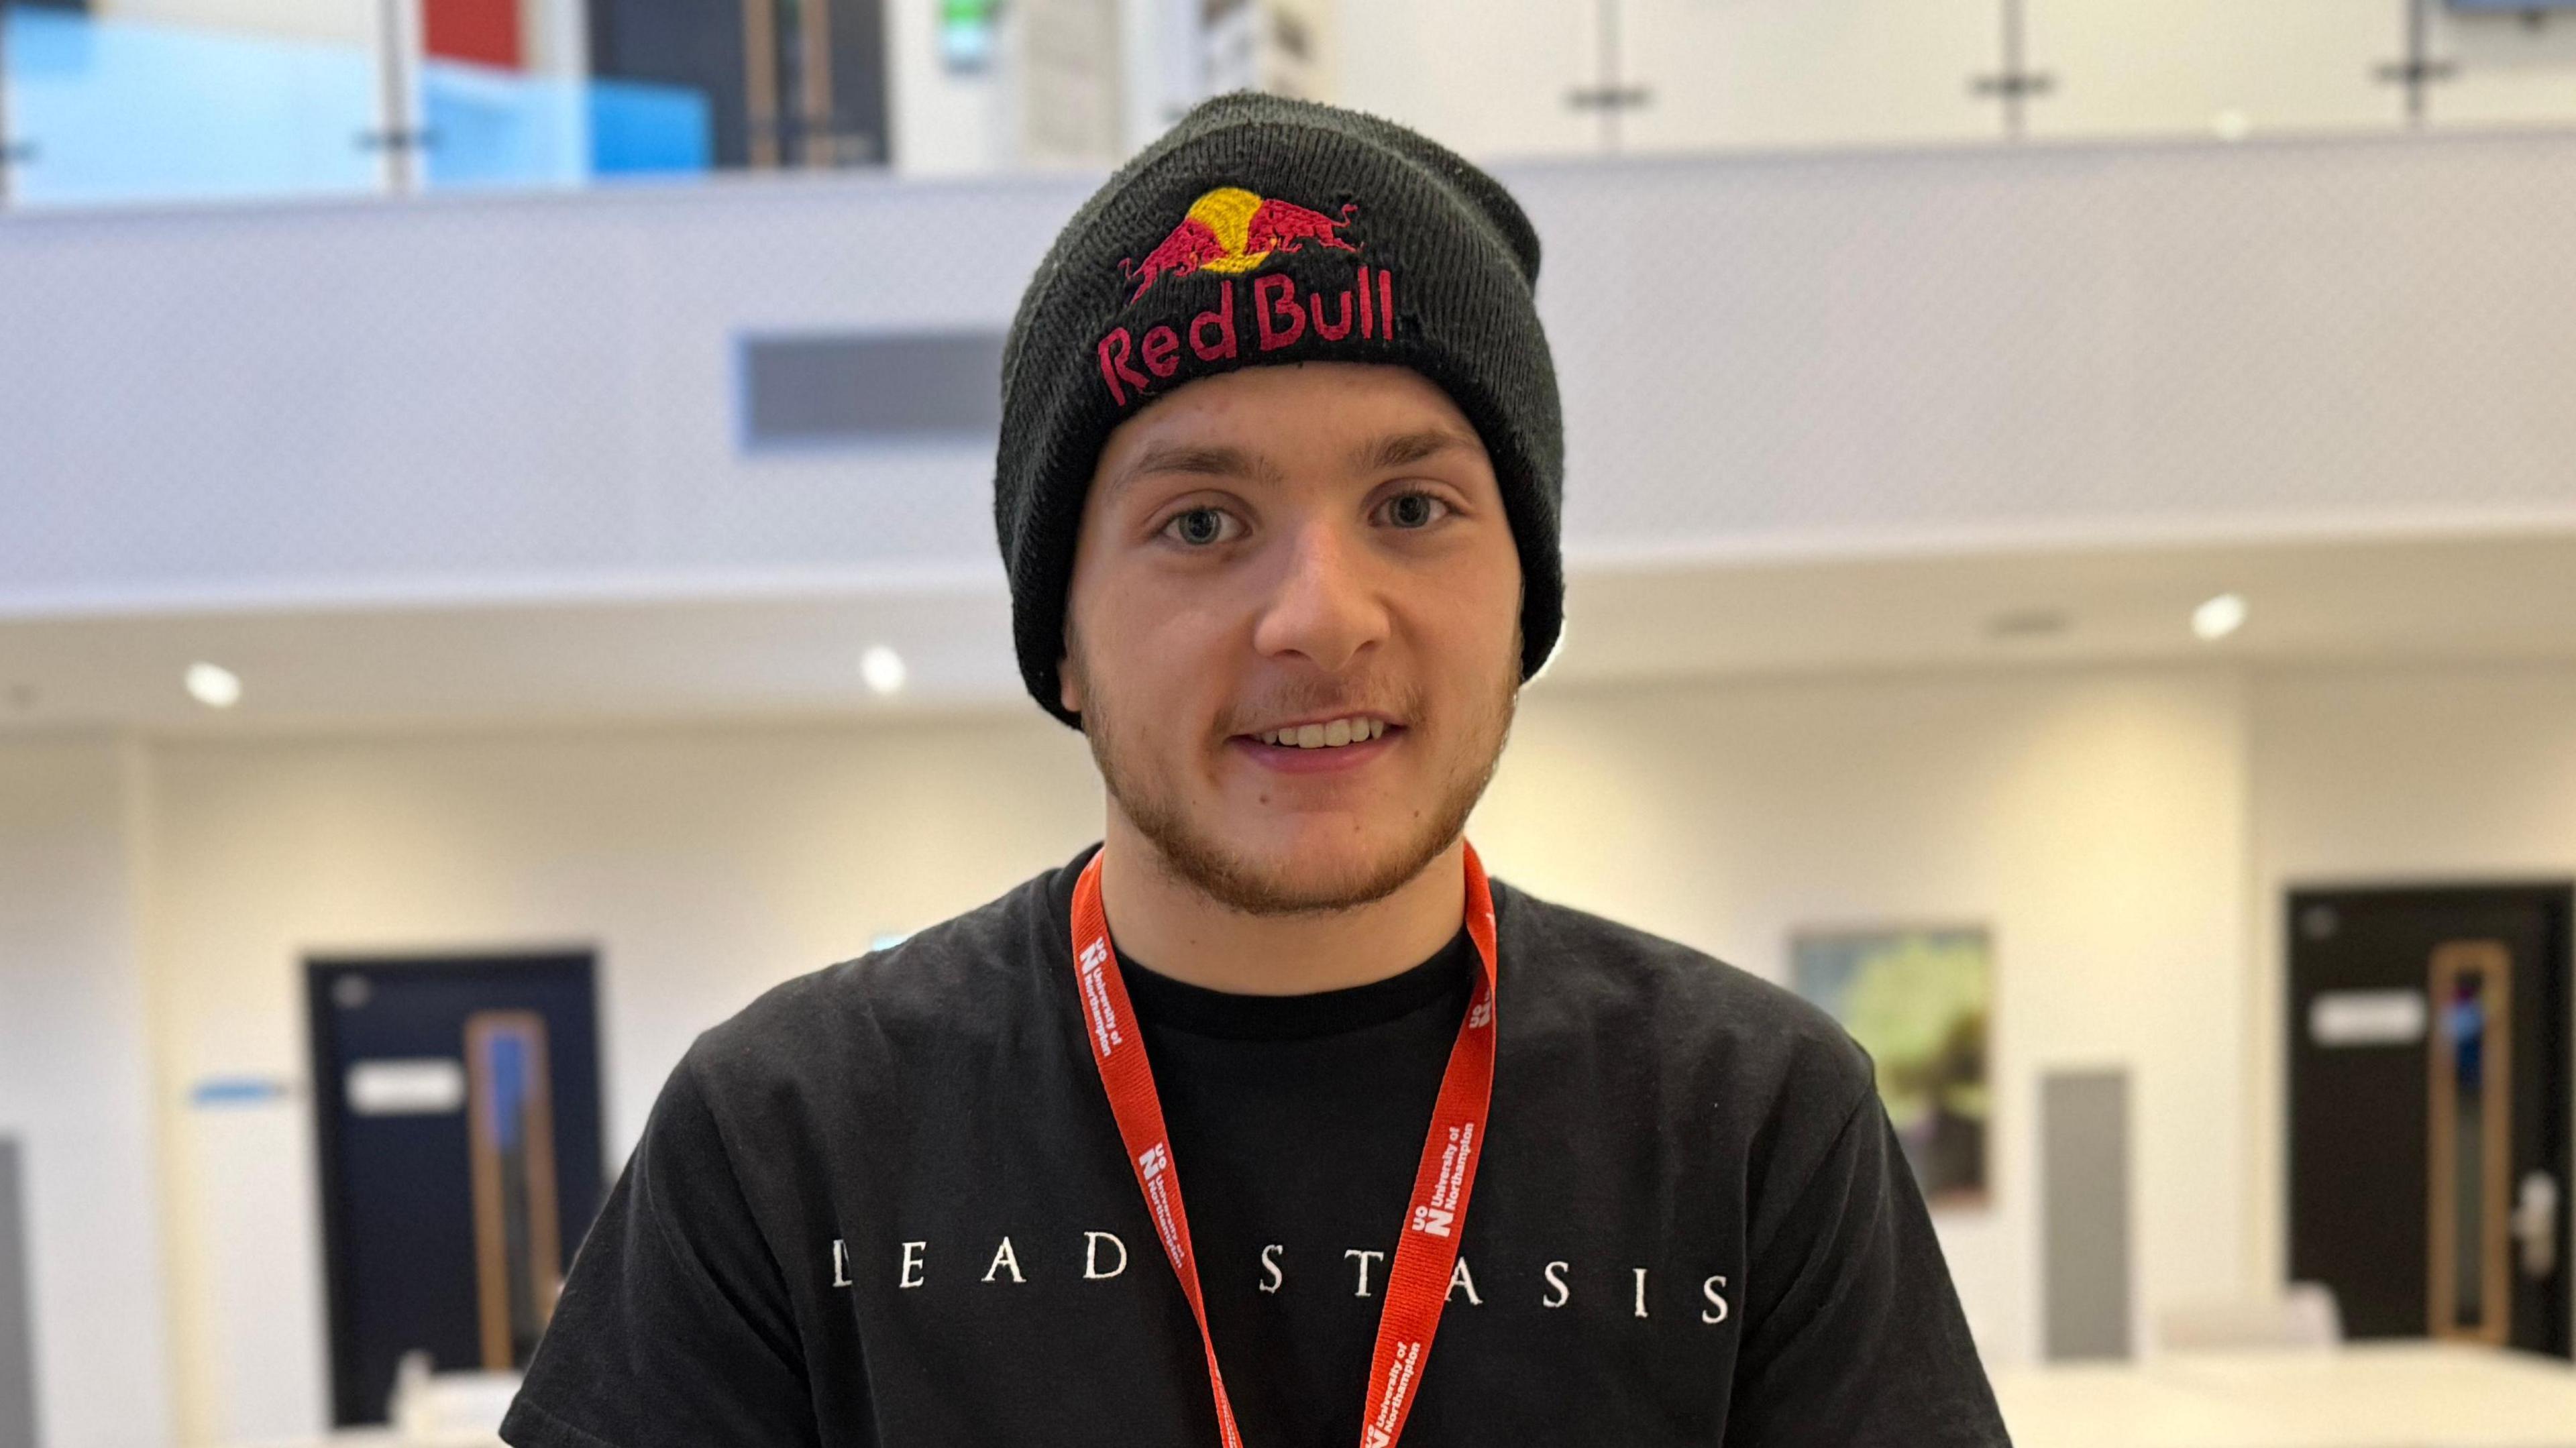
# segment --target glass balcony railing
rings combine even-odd
[[[0,8],[0,116],[11,152],[7,189],[10,202],[32,206],[146,200],[357,193],[382,185],[382,163],[365,139],[379,127],[378,64],[369,50],[354,44],[124,22],[67,10]]]
[[[136,20],[0,2],[0,201],[26,208],[129,203],[345,195],[444,187],[578,185],[606,177],[703,172],[716,165],[711,97],[686,85],[553,74],[432,56],[412,65],[393,63],[370,35],[300,35]]]

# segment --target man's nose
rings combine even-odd
[[[1379,567],[1363,540],[1330,522],[1311,522],[1297,528],[1284,542],[1284,553],[1256,627],[1255,645],[1266,656],[1300,654],[1325,673],[1342,672],[1363,649],[1385,638],[1388,626]]]

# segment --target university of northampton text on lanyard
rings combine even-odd
[[[1462,842],[1466,885],[1465,919],[1481,968],[1445,1072],[1386,1289],[1363,1412],[1361,1448],[1385,1448],[1399,1440],[1445,1303],[1486,1128],[1494,1070],[1496,965],[1495,924],[1489,885],[1477,854]],[[1202,1334],[1223,1448],[1243,1448],[1209,1331],[1181,1193],[1172,1162],[1165,1122],[1132,1005],[1115,965],[1100,896],[1101,857],[1096,853],[1078,880],[1072,906],[1072,941],[1077,979],[1093,1054],[1145,1202]]]

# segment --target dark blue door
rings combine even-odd
[[[440,1372],[524,1366],[574,1252],[603,1198],[593,957],[554,955],[312,960],[307,965],[331,1336],[334,1422],[343,1426],[383,1422],[397,1364],[408,1351],[425,1351]]]

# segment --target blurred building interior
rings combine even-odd
[[[1098,837],[1102,799],[1083,741],[1030,708],[1013,665],[989,501],[999,337],[1048,239],[1104,171],[1201,95],[1252,84],[1391,114],[1497,170],[1545,239],[1539,294],[1566,396],[1568,627],[1469,832],[1498,876],[1803,987],[1817,940],[1955,937],[1977,954],[1962,1077],[1928,1091],[1976,1132],[1935,1217],[1978,1341],[2025,1444],[2572,1444],[2570,926],[2576,864],[2576,11],[2566,0],[728,0],[0,0],[0,1448],[306,1443],[390,1417],[406,1441],[470,1443],[681,1050],[764,988],[981,903]]]

